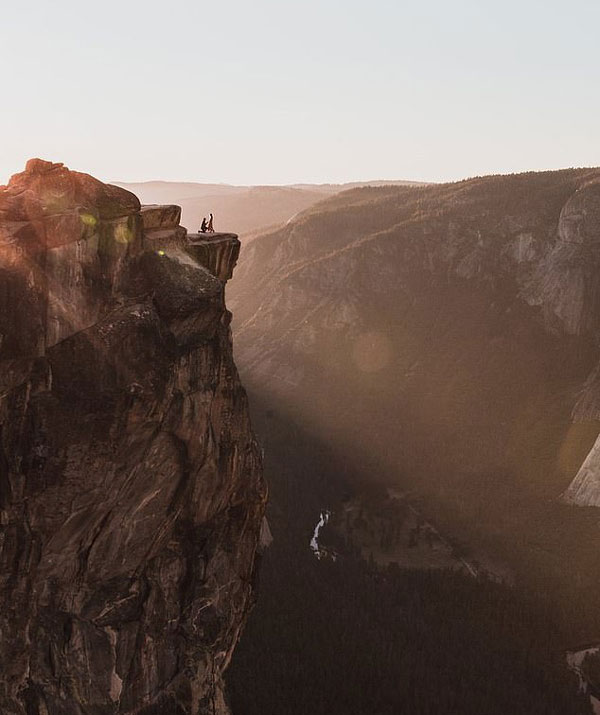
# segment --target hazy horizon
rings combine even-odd
[[[525,173],[535,173],[589,169],[597,168],[597,165],[590,165],[550,167],[538,169],[531,169],[525,168],[518,171],[491,171],[485,174],[475,174],[450,178],[446,180],[417,180],[410,177],[388,177],[352,178],[347,180],[333,181],[312,181],[295,180],[285,183],[235,183],[231,181],[214,181],[209,178],[200,180],[174,178],[170,179],[159,177],[139,179],[108,178],[94,175],[106,183],[117,185],[155,184],[159,183],[172,184],[194,184],[220,187],[247,188],[251,189],[270,188],[337,186],[341,186],[357,184],[365,185],[379,183],[433,184],[454,183],[490,176],[498,176]],[[7,182],[13,174],[22,172],[26,162],[30,159],[37,158],[64,163],[70,170],[93,174],[77,166],[69,165],[57,159],[31,156],[24,160],[23,165],[4,177],[0,177],[0,185]]]
[[[209,179],[201,181],[190,179],[177,179],[151,178],[138,180],[134,179],[128,179],[124,180],[120,178],[105,179],[108,183],[133,185],[138,184],[166,183],[171,184],[201,184],[228,187],[243,188],[295,187],[310,186],[341,186],[349,184],[365,184],[383,182],[396,183],[435,184],[452,183],[490,176],[496,176],[526,173],[535,173],[559,171],[595,169],[600,165],[590,165],[550,167],[538,169],[531,169],[525,168],[518,171],[491,171],[484,174],[476,174],[456,177],[445,180],[438,180],[414,179],[410,177],[382,177],[356,178],[340,181],[320,181],[316,182],[298,180],[285,183],[237,183],[226,181],[213,181]],[[76,167],[69,167],[76,171]]]
[[[600,151],[595,120],[599,113],[600,48],[594,37],[600,13],[597,3],[577,1],[567,7],[557,1],[495,4],[462,0],[452,5],[436,0],[425,6],[379,0],[366,6],[356,1],[329,0],[296,4],[262,0],[249,6],[237,0],[211,7],[186,0],[172,0],[167,17],[159,1],[119,3],[108,0],[93,18],[73,0],[59,0],[52,4],[11,4],[4,10],[0,52],[5,68],[5,96],[10,98],[10,110],[0,115],[0,128],[6,139],[0,151],[0,176],[3,182],[35,155],[105,179],[129,182],[159,180],[246,185],[283,185],[295,183],[342,183],[367,180],[451,181],[477,175],[600,165]]]

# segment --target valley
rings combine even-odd
[[[400,185],[415,185],[419,182],[399,181],[384,182],[378,181],[348,184],[302,184],[286,186],[236,186],[225,184],[207,184],[192,182],[147,181],[143,182],[115,182],[120,186],[135,193],[144,204],[174,203],[182,207],[182,222],[191,232],[195,232],[201,224],[202,218],[214,213],[219,231],[233,231],[241,236],[243,242],[248,242],[268,228],[278,226],[292,220],[306,210],[323,200],[347,189],[367,185],[395,184]]]
[[[455,563],[449,568],[430,568],[431,563],[401,568],[391,560],[385,567],[367,559],[335,529],[337,505],[336,494],[351,502],[365,498],[354,491],[345,475],[351,474],[351,464],[320,438],[271,407],[265,409],[258,394],[250,394],[254,424],[265,447],[265,469],[271,488],[268,516],[275,540],[262,558],[259,588],[261,594],[226,676],[233,711],[249,715],[282,710],[293,715],[309,712],[359,715],[368,712],[390,715],[402,710],[418,713],[448,712],[529,715],[533,713],[589,713],[587,696],[578,692],[578,679],[566,664],[565,653],[572,637],[549,604],[518,584],[510,586],[484,574],[473,577]],[[309,544],[324,505],[332,504],[330,522],[319,530],[318,546],[326,554],[336,554],[336,559],[316,558]],[[424,555],[430,553],[426,542],[421,546]],[[511,677],[511,690],[506,690],[506,677]]]
[[[255,238],[244,251],[227,295],[234,314],[235,350],[255,407],[272,418],[254,417],[272,470],[272,516],[277,543],[277,518],[298,519],[304,526],[291,549],[306,548],[317,517],[325,505],[332,515],[319,535],[319,548],[338,554],[335,567],[312,564],[306,568],[345,568],[349,559],[381,573],[432,574],[470,580],[482,596],[489,582],[510,590],[511,597],[552,618],[555,637],[536,644],[566,671],[565,653],[598,631],[600,620],[593,597],[600,583],[598,516],[589,499],[595,482],[587,478],[579,499],[576,478],[600,431],[597,373],[600,314],[595,267],[600,267],[600,171],[583,170],[482,178],[441,186],[363,188],[335,195],[280,227]],[[301,490],[308,488],[314,496],[303,517]],[[466,713],[473,704],[466,699],[460,709]]]

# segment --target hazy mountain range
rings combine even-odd
[[[149,181],[137,183],[113,182],[137,194],[143,204],[163,203],[174,203],[182,207],[182,223],[192,232],[197,231],[203,217],[212,212],[215,217],[215,228],[220,231],[233,231],[248,241],[257,230],[284,223],[299,213],[331,195],[349,189],[366,185],[409,185],[417,182],[399,181],[385,181],[355,182],[344,184],[299,184],[287,186],[238,186],[223,184],[209,184],[186,182]]]

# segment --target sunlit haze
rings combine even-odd
[[[249,184],[348,181],[370,179],[445,180],[480,174],[600,164],[597,118],[600,114],[600,45],[597,40],[600,4],[592,1],[511,0],[501,3],[484,0],[433,0],[429,2],[334,0],[229,2],[108,0],[91,5],[74,0],[36,1],[5,4],[0,29],[4,106],[1,116],[0,184],[32,155],[62,162],[106,180],[184,180]]]

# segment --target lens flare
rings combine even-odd
[[[374,331],[364,333],[358,336],[354,344],[352,352],[353,358],[356,365],[362,372],[371,373],[377,372],[385,368],[390,362],[393,352],[391,343],[388,337],[380,332]]]
[[[81,222],[86,226],[91,227],[95,227],[97,223],[97,219],[94,215],[87,213],[81,213],[80,218]]]
[[[133,234],[131,230],[128,226],[123,224],[120,224],[115,227],[114,234],[115,239],[118,243],[125,244],[130,242],[133,238]]]

